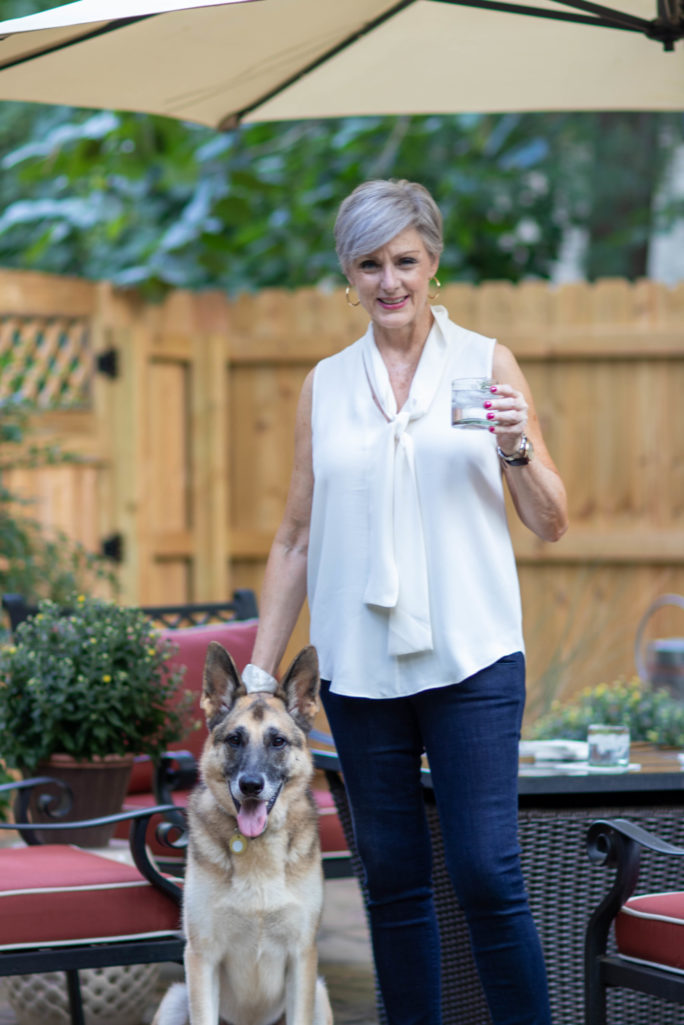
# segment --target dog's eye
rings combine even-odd
[[[271,743],[274,748],[281,748],[285,746],[287,742],[286,737],[276,734],[271,738]]]
[[[242,740],[241,734],[239,732],[235,732],[230,734],[226,737],[226,743],[230,746],[234,748],[238,748],[241,746]]]

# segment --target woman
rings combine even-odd
[[[420,185],[404,181],[370,181],[358,187],[341,205],[335,227],[338,257],[349,284],[347,301],[361,304],[372,320],[364,338],[318,365],[305,380],[297,413],[294,469],[286,509],[267,563],[253,663],[245,672],[248,689],[269,689],[308,590],[312,642],[319,652],[324,705],[342,765],[368,888],[371,931],[377,972],[390,1025],[440,1022],[439,944],[430,884],[431,858],[419,776],[421,753],[427,752],[443,831],[448,868],[470,929],[474,955],[495,1025],[549,1025],[544,963],[521,877],[517,836],[518,741],[524,701],[524,662],[519,591],[505,513],[502,479],[506,481],[520,519],[541,538],[554,542],[567,529],[565,489],[545,446],[528,385],[509,349],[451,323],[444,308],[429,305],[443,245],[441,216],[430,194]],[[450,380],[478,376],[496,380],[484,402],[490,430],[454,430],[450,424]]]

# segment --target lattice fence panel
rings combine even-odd
[[[0,318],[0,399],[6,399],[12,396],[21,397],[42,408],[81,408],[90,406],[94,359],[90,340],[89,323],[86,318],[32,318],[7,315]]]

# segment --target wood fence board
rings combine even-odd
[[[231,461],[228,428],[228,379],[225,335],[204,335],[195,340],[195,352],[202,356],[193,361],[190,395],[189,425],[192,478],[190,505],[191,524],[195,534],[195,561],[193,579],[193,595],[200,595],[206,600],[221,600],[227,593],[226,578],[228,569],[229,541],[228,497],[230,488]]]
[[[189,387],[187,365],[180,361],[158,363],[154,358],[149,365],[149,387],[145,417],[149,439],[145,480],[150,532],[154,535],[166,530],[177,531],[188,527],[190,476],[188,444],[189,438],[188,411]]]
[[[78,278],[58,277],[36,272],[2,270],[0,277],[0,310],[6,314],[15,314],[25,316],[60,315],[74,317],[90,317],[94,315],[97,303],[97,286]]]

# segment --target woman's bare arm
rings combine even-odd
[[[545,445],[530,388],[513,354],[504,346],[497,344],[494,354],[493,375],[500,384],[496,394],[491,397],[491,408],[499,420],[495,430],[496,442],[505,453],[510,454],[516,451],[524,433],[534,445],[535,457],[527,465],[515,466],[502,463],[504,474],[518,515],[523,523],[543,540],[556,541],[566,532],[568,524],[567,499],[562,480]]]
[[[251,662],[269,673],[275,674],[296,623],[306,595],[307,559],[313,484],[311,418],[313,374],[311,370],[304,383],[299,400],[296,419],[294,465],[283,519],[275,535],[267,562],[260,600],[259,625]]]

